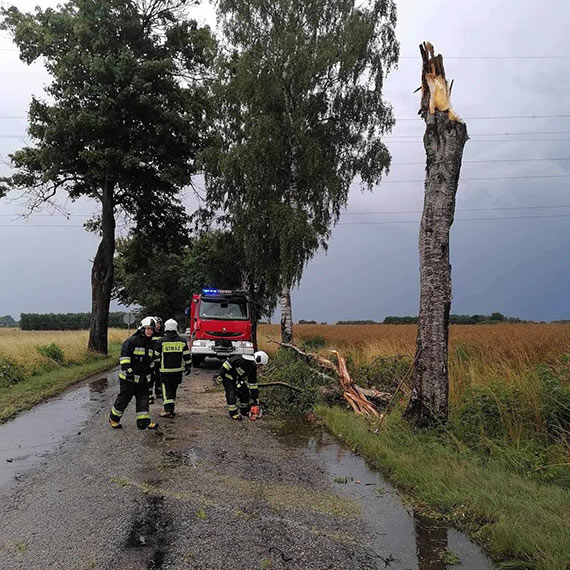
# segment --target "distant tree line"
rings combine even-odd
[[[11,315],[7,315],[3,316],[0,316],[0,328],[16,327],[20,324],[16,321],[15,321]]]
[[[91,313],[68,313],[64,314],[60,313],[39,314],[31,313],[22,313],[20,323],[21,330],[82,330],[90,328]],[[125,312],[111,312],[109,315],[109,327],[116,328],[128,328],[123,319]]]
[[[363,325],[380,324],[379,322],[372,320],[342,320],[335,323],[338,325]]]
[[[490,315],[483,315],[479,314],[469,315],[451,314],[449,318],[449,323],[452,324],[462,325],[483,324],[512,323],[516,323],[529,322],[513,317],[507,317],[498,312],[495,312]],[[417,324],[418,320],[418,316],[405,316],[401,317],[395,316],[388,316],[384,319],[383,324]]]

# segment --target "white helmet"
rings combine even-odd
[[[253,356],[254,356],[255,363],[261,365],[267,365],[269,360],[267,353],[263,351],[259,351],[255,352]]]
[[[164,330],[167,331],[177,331],[178,329],[178,322],[173,319],[168,319],[164,324]]]
[[[139,327],[140,329],[144,329],[146,327],[152,327],[154,330],[156,324],[154,319],[152,318],[154,317],[146,317],[141,320]]]

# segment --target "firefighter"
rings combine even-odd
[[[162,394],[160,378],[160,374],[157,365],[153,369],[151,376],[151,380],[149,383],[149,403],[154,403],[155,399],[162,398]],[[159,317],[152,317],[155,321],[155,331],[152,338],[155,350],[159,341],[160,341],[163,335],[163,320]]]
[[[182,380],[182,375],[188,375],[191,371],[191,354],[185,339],[178,335],[178,323],[173,319],[168,319],[165,324],[165,331],[164,336],[156,343],[156,364],[159,370],[163,401],[164,411],[160,413],[161,417],[175,418],[175,402],[177,389]]]
[[[257,370],[268,363],[268,355],[263,351],[258,351],[251,355],[237,355],[229,357],[224,363],[218,374],[218,378],[224,386],[229,415],[234,420],[241,420],[249,415],[251,419],[255,419],[259,413],[259,393],[257,381]],[[253,401],[252,414],[250,416],[250,396]],[[237,402],[239,398],[239,412]]]
[[[141,322],[136,332],[123,343],[119,361],[122,369],[119,374],[120,390],[110,413],[109,422],[113,429],[118,429],[122,427],[120,422],[123,414],[134,395],[136,399],[136,420],[138,429],[157,429],[159,424],[151,422],[149,409],[148,392],[148,384],[154,363],[154,351],[152,338],[155,328],[154,318],[146,317]]]

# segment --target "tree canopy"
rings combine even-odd
[[[72,200],[85,195],[101,202],[101,216],[91,225],[101,232],[102,238],[92,269],[92,324],[89,345],[93,350],[106,353],[108,312],[113,278],[113,256],[115,245],[115,215],[122,210],[144,232],[159,228],[161,220],[183,217],[183,209],[177,197],[178,190],[189,183],[196,170],[196,155],[205,143],[208,97],[203,79],[207,74],[216,46],[209,31],[184,15],[185,0],[70,0],[54,9],[37,9],[32,13],[22,13],[15,7],[1,9],[2,28],[11,32],[20,50],[20,59],[29,64],[41,58],[53,80],[46,88],[48,98],[44,101],[34,97],[30,105],[28,132],[35,144],[21,149],[10,155],[16,173],[3,181],[4,186],[24,191],[31,210],[55,198],[58,190],[65,191]]]
[[[365,187],[371,188],[388,171],[390,156],[380,137],[394,125],[391,108],[382,98],[383,77],[397,63],[398,47],[394,32],[396,14],[394,4],[389,0],[367,3],[350,0],[310,0],[300,3],[293,0],[220,0],[219,15],[226,43],[224,52],[218,63],[216,145],[205,156],[207,195],[210,208],[223,212],[237,238],[242,241],[248,262],[271,288],[299,281],[306,263],[320,246],[325,247],[332,227],[346,203],[351,182],[358,176]]]

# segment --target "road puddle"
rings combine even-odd
[[[24,471],[41,463],[43,456],[52,451],[59,445],[63,445],[70,436],[79,433],[89,420],[101,401],[108,397],[108,390],[111,390],[106,377],[100,377],[61,396],[39,405],[0,426],[0,487],[18,478]]]
[[[288,422],[273,433],[280,441],[290,446],[303,448],[306,456],[320,463],[337,493],[357,501],[362,505],[362,515],[372,541],[366,544],[378,556],[378,568],[389,568],[395,570],[450,570],[454,568],[465,570],[492,570],[494,566],[481,550],[462,533],[447,526],[439,520],[427,517],[405,506],[397,492],[380,473],[370,468],[362,457],[357,456],[330,434],[322,429],[314,427],[303,421]]]

